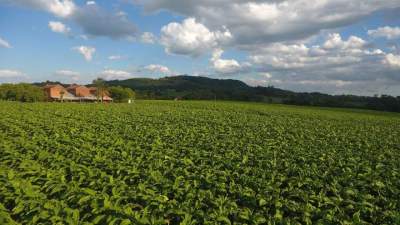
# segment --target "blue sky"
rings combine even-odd
[[[148,77],[155,78],[184,74],[223,78],[238,79],[254,86],[273,86],[298,91],[316,91],[334,94],[353,94],[366,95],[383,94],[400,95],[400,20],[395,16],[400,14],[400,2],[396,0],[385,0],[374,2],[364,0],[346,1],[342,0],[308,1],[306,5],[302,0],[283,1],[267,0],[250,1],[244,0],[118,0],[114,1],[52,0],[0,0],[0,82],[30,82],[54,80],[70,83],[87,83],[97,77],[108,79],[126,79],[134,77]]]

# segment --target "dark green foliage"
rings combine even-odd
[[[174,77],[167,77],[159,79],[152,79],[138,78],[118,81],[108,81],[108,85],[128,87],[135,90],[139,99],[173,99],[178,98],[192,100],[223,100],[246,101],[273,103],[280,103],[296,105],[334,107],[353,108],[370,109],[386,111],[400,112],[400,97],[383,96],[381,97],[367,97],[348,95],[342,95],[334,96],[326,94],[316,93],[298,93],[284,90],[272,87],[251,87],[240,81],[236,80],[226,80],[214,79],[203,77],[180,76]]]
[[[92,85],[97,88],[96,94],[97,100],[103,102],[103,98],[108,94],[108,86],[105,81],[105,80],[101,78],[98,78],[92,81]]]
[[[169,77],[158,79],[153,79],[139,78],[120,81],[109,81],[108,84],[114,86],[121,86],[131,88],[137,92],[138,98],[143,99],[173,99],[177,98],[188,99],[193,99],[212,100],[216,99],[221,100],[240,100],[244,101],[249,100],[255,100],[250,98],[249,93],[247,93],[253,89],[241,81],[233,80],[221,80],[202,77],[182,76],[175,77]]]
[[[97,104],[53,104],[49,103],[27,104],[0,101],[0,224],[183,224],[249,224],[400,224],[400,118],[398,114],[394,114],[357,110],[339,110],[275,105],[211,102],[138,101],[136,105],[122,104],[109,105]]]
[[[135,97],[135,93],[132,89],[128,88],[124,88],[119,86],[113,86],[115,87],[110,87],[108,90],[111,96],[115,102],[126,102],[130,99],[134,99]]]
[[[44,92],[41,88],[34,85],[22,83],[20,84],[1,84],[0,87],[0,100],[16,101],[27,102],[35,102],[44,101],[46,100],[46,96]]]

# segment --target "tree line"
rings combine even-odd
[[[213,100],[246,101],[309,106],[332,107],[351,108],[368,109],[384,111],[400,112],[400,96],[397,97],[385,95],[379,96],[374,96],[336,95],[332,95],[320,93],[301,93],[280,89],[272,86],[266,87],[252,87],[239,80],[225,79],[216,79],[205,77],[198,77],[183,75],[182,76],[166,77],[157,79],[143,78],[136,78],[125,80],[121,80],[107,81],[107,84],[120,86],[134,89],[139,99],[150,99],[171,100],[176,98],[186,100]]]
[[[11,101],[30,102],[37,102],[46,101],[47,98],[44,92],[40,87],[30,84],[25,83],[22,83],[18,84],[1,84],[0,87],[0,99],[3,100]]]
[[[48,100],[46,95],[44,91],[41,86],[25,83],[18,84],[0,84],[0,100],[10,101],[31,102],[43,102]],[[128,102],[129,99],[135,99],[136,93],[131,89],[118,86],[108,86],[100,80],[93,83],[93,86],[99,88],[98,94],[99,100],[105,94],[109,95],[115,102]]]
[[[138,78],[120,81],[105,81],[101,79],[97,79],[87,86],[97,87],[100,93],[105,93],[114,99],[114,102],[126,102],[130,99],[158,99],[171,100],[175,99],[192,100],[221,100],[246,101],[272,103],[296,105],[310,106],[331,107],[351,108],[368,109],[383,111],[400,112],[400,96],[396,97],[387,95],[369,97],[365,96],[343,95],[331,95],[319,93],[298,93],[273,87],[251,87],[240,81],[234,80],[221,80],[202,77],[180,76],[155,79]],[[28,84],[24,83],[20,84],[4,84],[0,85],[0,100],[5,100],[27,102],[32,102],[47,101],[44,91],[40,88],[49,83],[54,84],[63,84],[51,82],[43,82],[45,83]]]
[[[119,86],[108,86],[105,80],[100,78],[98,78],[94,80],[90,86],[92,86],[96,87],[97,91],[96,96],[102,100],[105,95],[109,95],[112,99],[113,98],[114,102],[120,102],[118,103],[126,102],[131,99],[135,99],[136,95],[136,94],[132,89]]]

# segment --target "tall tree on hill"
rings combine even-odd
[[[103,103],[104,97],[107,93],[107,86],[105,80],[101,78],[96,78],[98,79],[93,80],[93,84],[96,88],[96,93],[97,101],[101,100],[102,104]]]

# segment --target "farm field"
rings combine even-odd
[[[0,101],[0,224],[254,224],[400,224],[400,114],[357,110],[317,108],[258,104],[254,103],[170,101],[139,101],[134,104],[75,104],[43,103],[25,104]]]

